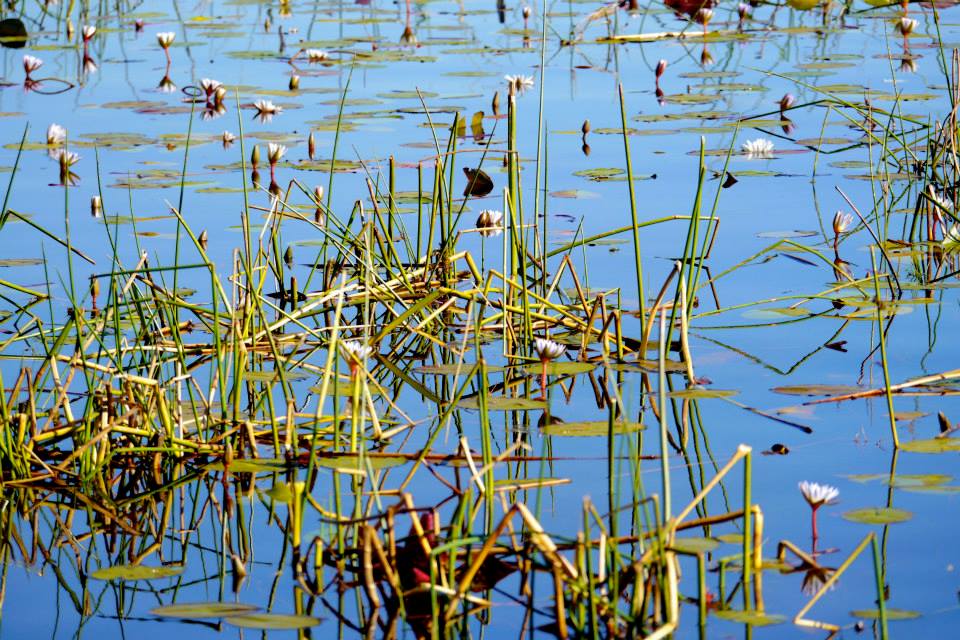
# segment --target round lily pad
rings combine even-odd
[[[715,616],[721,619],[742,624],[749,624],[753,626],[766,626],[780,624],[786,620],[786,616],[770,614],[754,610],[724,610],[714,612]]]
[[[887,524],[904,522],[912,519],[912,513],[904,510],[890,507],[869,507],[845,512],[842,517],[848,521],[866,524]]]

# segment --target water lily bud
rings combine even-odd
[[[668,63],[665,59],[661,59],[657,64],[655,73],[656,75],[656,79],[659,80],[661,78],[667,67]]]
[[[917,20],[902,16],[896,24],[897,30],[905,37],[910,35],[914,30],[918,24]]]
[[[781,112],[791,108],[795,103],[795,97],[791,94],[787,92],[778,102]]]
[[[73,40],[75,29],[72,20],[68,19],[66,26],[66,35],[68,40]]]
[[[198,238],[198,242],[201,248],[206,251],[208,244],[208,232],[204,229],[200,234]]]
[[[254,145],[251,154],[251,164],[254,169],[259,165],[260,157],[260,153],[258,145]]]
[[[528,6],[524,6],[522,10],[522,14],[525,21],[528,20],[531,14],[531,8]]]
[[[308,137],[308,156],[310,160],[314,160],[316,152],[316,145],[315,136],[313,132],[311,131]]]
[[[590,132],[591,128],[590,124],[589,119],[585,119],[581,128],[581,129],[583,136],[585,136]]]
[[[95,218],[99,218],[102,212],[102,201],[100,196],[96,195],[91,198],[91,215]]]
[[[299,89],[300,83],[300,76],[295,74],[290,77],[290,78],[288,87],[290,91],[295,91]]]

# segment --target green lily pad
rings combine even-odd
[[[900,620],[915,619],[920,617],[921,613],[911,610],[893,608],[886,608],[886,616],[888,620]],[[878,609],[867,609],[865,610],[855,610],[851,612],[851,615],[858,618],[871,619],[879,619],[880,613]]]
[[[124,580],[129,581],[159,579],[180,575],[184,571],[184,567],[172,565],[168,566],[122,565],[117,565],[98,569],[91,574],[92,578],[99,580]]]
[[[749,624],[753,626],[766,626],[780,624],[786,621],[786,616],[770,614],[754,610],[723,610],[714,612],[715,616],[721,619],[742,624]]]
[[[315,466],[336,469],[344,469],[352,471],[362,471],[367,470],[368,466],[374,470],[386,469],[402,465],[408,462],[407,458],[402,456],[390,456],[382,455],[365,457],[362,462],[359,456],[345,456],[318,457],[315,462]]]
[[[545,435],[560,436],[606,436],[609,432],[609,423],[605,420],[600,421],[556,422],[543,426],[542,431]],[[645,429],[644,425],[640,423],[629,423],[615,422],[614,427],[614,434],[632,433]]]
[[[791,395],[816,396],[821,396],[842,395],[850,393],[854,393],[863,390],[859,387],[846,385],[811,384],[807,385],[794,385],[774,387],[772,391],[776,393]]]
[[[918,440],[902,443],[900,448],[905,451],[920,453],[939,453],[960,451],[960,439],[952,438],[932,438]]]
[[[900,509],[889,507],[880,507],[872,508],[871,507],[848,511],[841,516],[848,521],[866,524],[887,524],[904,522],[910,520],[913,515],[911,512]]]
[[[257,606],[236,603],[222,602],[209,602],[205,603],[179,603],[166,605],[152,609],[150,613],[163,617],[201,619],[243,615],[259,610]]]
[[[691,537],[687,538],[677,538],[671,546],[673,550],[692,554],[712,551],[720,546],[721,542],[715,538],[697,537]]]
[[[546,366],[546,372],[551,375],[561,375],[585,373],[591,371],[596,368],[596,364],[587,362],[549,362]],[[543,365],[536,363],[525,365],[524,370],[530,373],[539,374],[543,371]]]
[[[487,397],[487,410],[494,410],[506,411],[515,410],[526,410],[543,409],[547,406],[545,401],[526,398],[514,398],[499,396]],[[470,397],[462,399],[457,405],[463,408],[479,409],[479,396]]]
[[[320,620],[311,616],[290,614],[259,613],[226,618],[225,622],[238,627],[256,629],[301,629],[318,625]]]
[[[253,473],[282,471],[286,469],[287,465],[286,461],[279,459],[257,458],[259,459],[234,459],[229,465],[229,471],[233,473]],[[213,471],[222,471],[226,468],[221,460],[207,465],[206,469]]]

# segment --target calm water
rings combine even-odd
[[[416,228],[417,163],[423,163],[425,189],[432,179],[433,135],[416,90],[421,92],[442,147],[456,111],[468,119],[479,110],[497,145],[506,134],[506,120],[492,118],[491,99],[498,90],[506,113],[505,74],[532,75],[535,85],[517,99],[526,213],[533,212],[540,91],[547,163],[545,208],[551,247],[570,243],[580,226],[586,237],[630,224],[627,183],[622,179],[591,180],[576,171],[625,167],[617,88],[624,88],[640,219],[689,214],[695,199],[701,135],[706,149],[705,208],[711,208],[728,148],[737,183],[719,194],[719,232],[707,265],[715,276],[784,238],[830,255],[834,211],[850,211],[837,186],[869,217],[883,195],[881,181],[864,180],[872,165],[899,174],[889,181],[890,237],[900,238],[924,184],[882,158],[882,150],[825,98],[890,107],[923,123],[945,119],[950,108],[932,7],[912,4],[909,15],[919,21],[908,47],[890,23],[901,11],[854,3],[843,18],[834,6],[826,27],[820,12],[759,5],[738,34],[738,10],[729,3],[715,9],[710,38],[618,44],[596,42],[609,34],[701,29],[659,4],[588,22],[598,3],[550,3],[541,71],[540,7],[534,7],[525,33],[521,4],[507,3],[502,21],[493,2],[413,2],[409,22],[418,44],[403,44],[406,6],[375,1],[362,3],[158,2],[91,7],[81,22],[99,25],[88,51],[96,70],[85,70],[80,47],[66,40],[56,3],[46,17],[30,4],[22,16],[31,35],[25,49],[0,49],[4,86],[0,92],[0,180],[9,176],[25,124],[29,141],[7,206],[62,234],[67,194],[72,243],[99,262],[96,268],[75,259],[76,282],[107,269],[111,255],[105,231],[120,223],[118,258],[130,268],[144,249],[155,266],[172,263],[177,227],[168,207],[178,206],[191,227],[209,232],[209,253],[224,273],[243,239],[239,221],[243,203],[240,141],[224,149],[222,131],[239,136],[237,94],[246,150],[260,143],[266,177],[266,142],[281,142],[290,148],[277,170],[277,182],[327,186],[339,103],[346,90],[331,207],[345,218],[357,199],[369,204],[365,170],[383,185],[389,156],[397,162],[397,190],[415,195],[399,203],[406,228]],[[709,289],[701,289],[691,328],[695,372],[713,388],[737,390],[736,402],[813,428],[810,434],[716,398],[698,402],[709,448],[697,453],[689,476],[683,458],[674,455],[674,505],[684,505],[696,486],[745,442],[758,453],[781,443],[790,454],[754,456],[753,498],[764,509],[766,555],[784,538],[810,549],[809,511],[796,487],[801,479],[829,483],[840,489],[840,504],[819,511],[821,561],[836,568],[871,529],[881,536],[889,606],[921,614],[890,625],[896,637],[949,637],[960,622],[960,554],[955,543],[957,454],[893,453],[884,398],[805,406],[807,397],[776,392],[777,387],[812,384],[875,387],[883,383],[874,317],[844,318],[823,298],[802,303],[814,317],[783,309],[836,283],[830,266],[781,245],[715,282],[721,314]],[[78,577],[116,561],[107,536],[84,537],[86,513],[77,512],[68,545],[50,507],[39,506],[39,520],[16,518],[21,539],[38,536],[52,556],[27,564],[18,549],[7,557],[1,634],[6,637],[200,637],[249,635],[260,631],[161,620],[148,612],[161,604],[233,599],[229,578],[218,575],[224,541],[218,514],[224,491],[213,473],[174,492],[171,517],[178,522],[161,543],[169,561],[186,553],[186,575],[175,594],[172,579],[127,584],[127,588]],[[607,513],[607,445],[605,437],[543,437],[536,425],[540,412],[491,414],[496,450],[521,437],[538,457],[549,447],[557,461],[500,465],[496,477],[546,476],[571,480],[541,493],[543,526],[562,538],[582,529],[580,498],[592,495],[602,513]],[[960,352],[952,341],[958,301],[951,280],[930,292],[910,288],[912,267],[903,260],[899,270],[907,302],[893,321],[887,339],[892,383],[955,368]],[[265,493],[239,493],[252,551],[238,601],[292,613],[295,587]],[[21,222],[6,226],[1,279],[41,290],[49,277],[56,315],[68,307],[64,250]],[[638,306],[629,232],[572,252],[584,286],[595,292],[619,288],[625,308]],[[767,610],[789,618],[783,625],[750,629],[711,617],[708,637],[811,635],[788,621],[806,603],[801,573],[769,571],[763,584]],[[876,608],[869,548],[813,610],[810,617],[850,627],[860,619],[851,611]],[[688,222],[681,220],[645,228],[641,235],[647,297],[653,298],[682,249]],[[910,395],[895,398],[902,442],[938,434],[937,412],[960,421],[953,397]],[[551,411],[565,420],[607,420],[586,375],[552,393]],[[67,128],[79,183],[68,191],[56,186],[59,168],[40,144],[53,121]],[[336,619],[338,605],[350,620],[357,597],[350,592],[339,602],[334,588],[311,612],[322,620],[312,637],[359,634]],[[180,90],[212,77],[229,87],[225,113],[208,118]],[[856,508],[891,505],[913,512],[912,520],[885,527],[848,522],[840,515]],[[855,278],[869,272],[871,236],[861,226],[839,246]],[[289,223],[282,238],[300,264],[314,261],[320,235],[311,227]],[[486,634],[520,636],[524,608],[499,596]],[[62,78],[74,86],[56,95],[23,89],[23,53],[44,59],[36,78]],[[459,430],[479,448],[477,412],[464,410],[434,444],[438,452],[456,451]],[[461,226],[468,229],[480,208],[500,208],[505,177],[498,152],[485,165],[496,185],[492,196],[469,202]],[[70,501],[69,494],[46,484],[30,494],[4,488],[7,505]],[[397,404],[414,420],[434,419],[438,410],[410,388],[398,388]],[[422,470],[410,488],[421,507],[438,503],[450,491]],[[8,389],[35,343],[10,345],[1,371]],[[947,62],[958,33],[954,8],[942,6],[939,26]],[[635,413],[640,403],[640,376],[620,374],[624,404]],[[742,143],[757,137],[774,141],[772,158],[751,158],[738,152]],[[246,105],[264,98],[284,107],[270,122],[260,122]],[[934,488],[888,487],[892,467],[905,484],[931,482],[910,474],[944,474]],[[321,474],[311,492],[320,504],[331,507],[332,473]],[[788,111],[793,130],[781,128],[776,103],[789,92],[802,107]],[[697,637],[696,604],[682,608],[680,637]],[[648,492],[660,491],[659,464],[643,461],[641,476]],[[647,411],[643,453],[659,453],[655,418]],[[79,615],[64,584],[79,593],[87,583],[91,616]],[[169,68],[154,35],[163,30],[176,33]],[[88,200],[98,193],[98,160],[105,216],[90,217]],[[329,52],[323,64],[290,57],[305,47]],[[387,450],[419,451],[427,432],[415,429],[409,441]],[[696,595],[696,565],[683,563],[684,592]],[[311,511],[304,530],[327,536],[330,529]],[[655,94],[654,66],[666,59],[662,101]],[[500,262],[499,239],[483,247],[488,266]],[[193,507],[212,510],[195,531],[189,530]],[[468,232],[459,246],[480,255],[480,237]],[[249,194],[252,207],[270,207],[263,189]],[[318,162],[309,163],[306,140],[314,130]],[[201,278],[185,274],[179,286],[209,288]],[[738,505],[739,471],[724,486]],[[551,612],[549,587],[541,588],[536,605]],[[407,470],[401,466],[382,485],[395,488]],[[586,155],[579,130],[587,118],[591,127]],[[511,576],[499,586],[515,596],[519,581]],[[632,479],[625,460],[617,469],[626,487]],[[535,492],[517,492],[508,499],[535,501]],[[179,189],[188,130],[185,190]],[[292,72],[300,76],[299,91],[287,90]],[[722,495],[711,496],[714,511],[725,509]],[[440,464],[436,472],[451,480],[455,471]],[[454,192],[466,186],[458,165]],[[43,92],[65,88],[47,79]],[[460,147],[484,148],[467,137]],[[177,89],[160,89],[165,76]],[[440,378],[421,377],[433,389]],[[533,627],[550,621],[536,614]]]

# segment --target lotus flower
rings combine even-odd
[[[817,512],[823,505],[835,504],[836,500],[839,495],[839,490],[833,486],[827,485],[823,485],[806,481],[799,482],[799,488],[801,493],[811,509],[812,517],[811,521],[812,525],[812,536],[815,542],[818,538],[817,519]]]
[[[748,141],[742,144],[742,150],[747,157],[752,159],[757,158],[768,159],[773,157],[774,144],[770,140],[759,138],[757,139]]]

